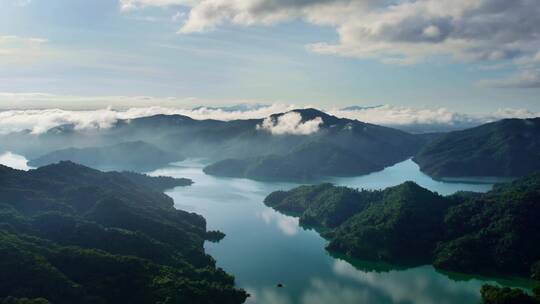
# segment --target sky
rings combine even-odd
[[[537,0],[210,0],[0,0],[0,109],[89,109],[147,107],[187,108],[199,105],[221,105],[241,103],[285,104],[336,109],[352,105],[448,109],[459,112],[492,114],[508,110],[540,112],[540,6]]]

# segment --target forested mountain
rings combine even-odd
[[[166,152],[154,146],[142,141],[137,141],[133,142],[125,142],[109,146],[81,148],[72,148],[57,150],[29,161],[29,165],[35,167],[39,167],[63,161],[70,161],[101,170],[127,170],[141,172],[146,172],[160,168],[174,161],[181,161],[183,158],[172,153]]]
[[[0,297],[6,303],[121,303],[241,303],[246,299],[246,292],[234,288],[234,279],[216,266],[214,260],[204,252],[203,242],[213,235],[207,231],[204,218],[196,214],[174,209],[172,199],[161,192],[165,189],[188,183],[188,179],[154,178],[133,173],[102,172],[69,162],[62,162],[26,172],[0,166],[0,270]],[[41,299],[33,301],[24,299]]]
[[[264,203],[282,212],[293,212],[300,215],[300,224],[325,228],[324,236],[330,240],[328,249],[354,257],[392,262],[419,263],[433,263],[437,268],[470,273],[502,273],[538,277],[540,266],[540,224],[537,220],[540,216],[540,174],[536,173],[507,184],[499,184],[486,194],[470,193],[460,193],[450,196],[441,196],[410,182],[379,191],[358,190],[326,184],[314,186],[303,186],[287,192],[280,191],[269,194]]]
[[[301,114],[303,121],[308,121],[319,118],[322,122],[317,132],[309,135],[273,135],[271,144],[265,154],[253,157],[227,159],[216,163],[205,168],[205,173],[217,175],[261,179],[299,180],[311,179],[323,176],[352,176],[365,174],[381,170],[388,166],[404,160],[413,155],[425,141],[421,138],[394,129],[363,123],[358,121],[338,118],[313,109],[292,111]],[[285,114],[275,114],[271,119],[278,120]],[[276,149],[281,146],[288,146],[288,148]],[[258,142],[259,147],[267,145]]]
[[[461,131],[451,132],[429,143],[414,157],[414,161],[418,163],[422,171],[434,177],[454,177],[489,176],[516,177],[522,176],[540,169],[540,118],[532,119],[507,119],[487,124],[477,127]]]
[[[151,148],[139,142],[140,150],[126,148],[119,141],[125,142],[142,141],[169,154],[208,159],[217,164],[205,170],[210,174],[256,178],[289,179],[307,179],[320,176],[348,176],[364,174],[377,171],[413,156],[428,139],[424,136],[416,136],[394,129],[347,119],[341,119],[315,109],[302,109],[273,115],[265,119],[225,121],[209,120],[196,120],[180,115],[159,115],[128,120],[119,120],[109,128],[83,129],[70,125],[53,128],[39,135],[23,132],[0,137],[4,149],[14,151],[36,160],[31,163],[37,165],[69,159],[98,167],[116,165],[108,155],[125,155],[126,159],[113,157],[126,166],[147,161],[150,165],[157,161],[162,152],[151,152]],[[124,154],[121,150],[134,150]]]

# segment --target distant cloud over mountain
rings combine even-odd
[[[311,120],[306,121],[302,121],[302,117],[300,113],[294,112],[289,112],[284,114],[277,117],[274,116],[265,118],[261,124],[257,126],[257,129],[267,131],[275,135],[282,135],[286,134],[299,135],[307,135],[318,132],[320,126],[323,122],[322,117],[317,117]]]
[[[93,110],[65,110],[55,109],[33,110],[12,110],[0,111],[0,134],[15,132],[26,130],[36,134],[43,133],[52,128],[66,124],[73,125],[77,129],[100,128],[109,128],[118,120],[124,120],[161,114],[170,115],[184,115],[196,119],[214,119],[226,121],[240,119],[264,119],[259,128],[275,134],[310,134],[316,132],[323,121],[316,118],[306,121],[296,112],[288,113],[279,117],[269,118],[272,114],[288,112],[296,108],[303,108],[293,105],[273,104],[267,105],[249,106],[245,105],[225,107],[199,107],[192,109],[187,109],[168,107],[140,107],[123,110],[116,110],[109,108]],[[473,115],[458,113],[445,108],[418,108],[383,105],[374,107],[366,106],[354,106],[341,109],[328,109],[326,113],[342,118],[347,118],[401,129],[411,132],[419,133],[462,129],[504,118],[522,118],[539,117],[540,113],[522,109],[499,109],[492,113],[483,115]]]

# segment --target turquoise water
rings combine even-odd
[[[217,260],[217,264],[236,277],[237,284],[252,294],[247,303],[270,304],[287,304],[300,303],[304,304],[363,303],[415,303],[419,304],[438,303],[478,303],[480,286],[495,279],[442,273],[429,266],[410,268],[341,259],[330,255],[324,248],[327,243],[315,231],[299,228],[298,219],[278,213],[262,204],[264,197],[274,190],[286,190],[299,185],[291,183],[264,182],[242,179],[211,177],[202,172],[203,163],[190,160],[156,171],[151,174],[192,178],[196,183],[190,187],[173,189],[166,193],[174,198],[177,208],[199,213],[207,219],[209,229],[219,229],[227,234],[226,238],[217,244],[206,243],[207,252]],[[333,178],[325,180],[341,185],[373,189],[396,185],[407,180],[412,180],[429,189],[444,194],[450,194],[460,190],[475,191],[488,191],[492,184],[456,183],[447,183],[433,180],[420,172],[416,164],[409,160],[380,172],[356,178]],[[530,282],[511,279],[497,279],[500,284],[512,286],[529,287]],[[285,288],[276,288],[277,283],[283,284]]]

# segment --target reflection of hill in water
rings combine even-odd
[[[493,274],[493,276],[489,276],[473,274],[467,274],[452,272],[441,270],[436,269],[435,271],[439,273],[444,275],[453,281],[458,282],[467,282],[473,280],[488,281],[497,283],[504,286],[519,287],[528,290],[532,290],[536,286],[537,282],[531,279],[519,277],[511,276],[506,276],[498,274]]]
[[[341,262],[345,262],[353,267],[360,272],[382,274],[388,274],[392,272],[402,272],[413,271],[424,268],[433,269],[434,273],[442,275],[454,282],[461,282],[465,283],[469,282],[476,283],[483,283],[493,282],[505,286],[517,287],[530,290],[536,286],[534,281],[530,279],[524,278],[496,275],[490,276],[470,274],[466,274],[446,271],[436,269],[430,265],[398,264],[393,264],[375,261],[369,261],[351,258],[339,253],[328,251],[331,257]]]
[[[401,265],[375,261],[369,261],[352,258],[346,256],[340,253],[329,251],[328,252],[332,258],[339,260],[344,261],[350,264],[360,271],[367,272],[385,273],[393,271],[402,271],[416,267],[420,265]]]

